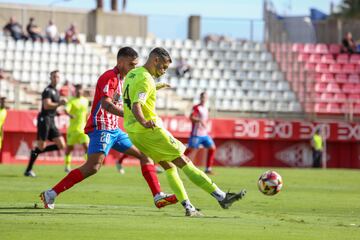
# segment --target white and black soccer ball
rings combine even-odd
[[[283,181],[282,178],[277,172],[269,170],[265,172],[259,177],[257,185],[258,184],[259,191],[266,195],[271,196],[277,194],[281,189],[283,185]]]

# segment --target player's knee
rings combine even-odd
[[[88,176],[90,176],[96,174],[100,169],[101,165],[99,164],[95,165],[92,165],[87,167],[87,172]]]
[[[65,143],[60,143],[59,145],[58,143],[58,148],[61,150],[65,149]]]
[[[141,165],[152,164],[153,164],[153,161],[147,157],[145,156],[143,156],[139,158]]]

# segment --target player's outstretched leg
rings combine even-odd
[[[162,192],[161,189],[159,181],[157,177],[156,170],[153,162],[133,145],[125,151],[125,154],[138,158],[140,161],[141,166],[142,174],[148,185],[151,191],[154,198],[154,202],[156,207],[159,208],[165,207],[165,206],[177,203],[178,201],[175,194],[167,194]]]
[[[100,168],[105,157],[104,153],[95,153],[89,155],[87,161],[80,167],[71,171],[59,182],[52,188],[46,191],[41,193],[40,196],[45,208],[53,209],[55,206],[55,198],[61,193],[69,189],[76,184],[80,182],[86,178],[96,173]]]
[[[196,209],[192,204],[190,201],[182,181],[179,176],[178,173],[177,169],[175,165],[171,163],[163,161],[162,161],[158,163],[165,169],[165,173],[168,181],[171,188],[174,192],[177,198],[185,209],[185,215],[190,217],[197,216],[203,216],[203,214]]]
[[[173,161],[174,164],[180,168],[191,181],[199,187],[213,196],[219,203],[222,208],[227,209],[235,202],[243,198],[246,194],[246,190],[242,190],[238,193],[229,193],[231,192],[226,193],[221,190],[205,173],[200,170],[195,166],[193,164],[189,158],[183,155],[183,156]]]

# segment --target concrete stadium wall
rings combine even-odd
[[[76,10],[54,7],[55,8],[30,5],[18,4],[0,4],[0,26],[4,26],[8,21],[11,16],[14,16],[23,27],[25,29],[30,17],[35,17],[35,23],[44,30],[47,25],[49,20],[53,19],[58,28],[59,32],[64,32],[73,22],[76,26],[79,33],[83,33],[88,36],[88,40],[93,41],[95,38],[96,34],[107,35],[135,36],[146,37],[147,35],[147,17],[140,15],[122,14],[115,12],[105,12],[101,10],[88,11],[86,10]]]

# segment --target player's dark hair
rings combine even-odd
[[[82,84],[76,84],[74,87],[77,89],[82,89]]]
[[[200,93],[200,97],[202,97],[208,92],[204,91]]]
[[[54,74],[59,73],[59,69],[58,71],[57,69],[50,72],[50,79]]]
[[[165,60],[170,62],[171,64],[172,62],[172,60],[168,51],[165,49],[161,47],[157,47],[155,48],[150,52],[150,56],[157,56],[161,58],[161,59],[165,61]]]
[[[122,58],[120,57],[125,57],[138,58],[138,54],[133,48],[129,47],[122,47],[124,48],[120,48],[117,54],[117,59]]]

